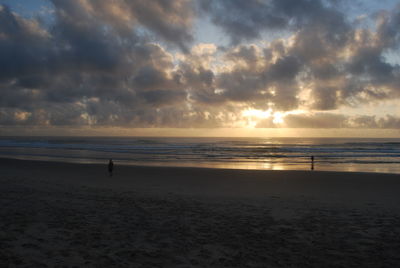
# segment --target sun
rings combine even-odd
[[[276,112],[274,113],[273,114],[273,123],[276,124],[280,124],[284,123],[284,117],[285,115],[281,112]]]

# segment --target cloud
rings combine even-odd
[[[400,129],[400,117],[392,115],[388,115],[381,117],[366,115],[351,115],[353,116],[335,113],[323,113],[320,112],[316,113],[289,114],[284,117],[283,123],[273,123],[273,116],[262,120],[257,124],[256,128],[275,128],[279,127],[292,128],[327,129],[338,128],[346,128],[350,129],[354,128],[359,129]]]
[[[144,127],[219,127],[244,126],[249,123],[242,111],[248,109],[269,110],[286,114],[285,123],[288,127],[331,128],[343,127],[398,128],[398,119],[394,115],[378,118],[367,116],[352,117],[339,113],[342,107],[356,107],[361,104],[371,104],[400,97],[400,64],[389,57],[400,49],[400,7],[364,18],[375,27],[365,27],[351,20],[345,10],[334,1],[285,0],[213,1],[177,0],[173,1],[115,0],[74,0],[68,1],[52,0],[52,20],[24,17],[3,4],[0,9],[0,125],[12,125],[81,126],[86,125]],[[194,43],[193,28],[198,19],[209,19],[231,39],[231,44],[224,47],[209,43]],[[277,127],[273,119],[258,120],[258,126]],[[296,115],[289,112],[296,109],[308,111],[308,115]]]

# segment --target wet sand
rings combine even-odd
[[[305,171],[270,171],[120,166],[117,161],[113,177],[108,176],[107,165],[91,165],[0,159],[0,267],[235,267],[399,267],[400,261],[400,175],[384,174]]]

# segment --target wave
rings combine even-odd
[[[315,157],[315,163],[319,165],[345,166],[353,168],[355,165],[369,168],[387,166],[391,171],[400,169],[396,167],[400,162],[400,139],[367,139],[363,140],[345,139],[244,139],[210,138],[122,138],[98,137],[94,138],[88,137],[71,138],[61,137],[54,138],[50,137],[26,137],[14,138],[0,138],[0,156],[19,157],[47,159],[60,159],[68,161],[95,162],[102,162],[110,158],[129,164],[142,163],[140,164],[167,163],[179,165],[186,163],[192,163],[198,165],[212,166],[219,163],[229,164],[233,166],[237,165],[252,164],[258,168],[267,168],[271,165],[301,165],[305,168],[309,168],[311,154]]]

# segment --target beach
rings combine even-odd
[[[398,267],[400,263],[400,174],[341,172],[248,170],[172,167],[123,166],[116,162],[113,177],[108,176],[106,165],[17,160],[0,158],[0,192],[0,267]]]

